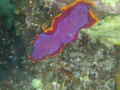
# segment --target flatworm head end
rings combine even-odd
[[[80,4],[84,4],[88,6],[92,5],[94,8],[94,3],[92,1],[80,0],[76,0],[76,2],[72,3],[74,4],[69,5],[66,7],[62,7],[61,10],[64,15],[68,16],[75,7]]]
[[[69,15],[70,15],[71,12],[77,5],[82,4],[86,4],[87,6],[91,6],[89,5],[94,6],[94,3],[92,1],[80,0],[76,0],[76,2],[72,3],[74,4],[69,5],[66,7],[62,7],[61,10],[62,13],[61,13],[53,18],[53,21],[51,27],[47,29],[45,28],[45,24],[42,24],[42,30],[43,30],[45,34],[50,35],[55,33],[58,27],[59,23],[60,22],[66,17]]]

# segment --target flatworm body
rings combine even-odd
[[[92,13],[89,9],[88,5],[89,6],[90,5],[94,6],[94,5],[91,1],[81,0],[77,0],[76,2],[71,5],[64,7],[61,9],[62,13],[55,17],[54,17],[52,25],[49,29],[45,30],[43,25],[42,28],[44,31],[44,33],[41,33],[38,37],[37,35],[34,42],[31,42],[34,44],[34,48],[33,52],[31,56],[32,57],[34,62],[37,61],[41,61],[47,56],[53,56],[61,52],[63,47],[65,46],[65,44],[69,43],[78,39],[78,34],[77,32],[83,28],[88,28],[94,25],[98,20]]]

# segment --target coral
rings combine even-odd
[[[94,41],[98,38],[100,41],[108,46],[110,46],[114,44],[115,44],[119,45],[120,43],[120,38],[119,40],[120,36],[120,30],[119,32],[120,27],[119,29],[120,23],[120,15],[111,15],[107,17],[106,17],[102,20],[98,22],[95,26],[90,28],[91,29],[85,30],[87,29],[83,29],[81,30],[85,32],[91,37],[92,41]]]
[[[101,2],[108,6],[115,7],[113,6],[117,6],[115,5],[120,1],[118,0],[101,0]]]

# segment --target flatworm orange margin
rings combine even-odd
[[[42,26],[42,30],[45,32],[38,35],[36,36],[34,41],[31,42],[31,44],[34,44],[34,49],[32,53],[32,55],[30,55],[30,58],[33,58],[33,62],[38,61],[42,61],[48,56],[52,57],[53,56],[61,52],[62,52],[62,48],[66,45],[64,44],[70,43],[78,39],[78,34],[77,32],[83,28],[87,28],[91,27],[95,24],[96,24],[98,20],[89,9],[89,5],[94,6],[94,3],[90,1],[82,0],[77,0],[77,1],[70,5],[69,5],[66,7],[61,8],[61,13],[58,15],[54,17],[51,27],[47,29],[44,28],[44,23]]]

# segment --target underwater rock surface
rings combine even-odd
[[[0,63],[1,67],[1,83],[0,90],[33,90],[37,89],[44,90],[94,90],[98,89],[105,90],[120,90],[120,53],[119,38],[117,38],[119,33],[119,15],[115,14],[118,14],[120,9],[118,3],[115,7],[107,6],[100,1],[102,0],[86,0],[89,1],[94,1],[96,8],[92,9],[91,7],[92,12],[99,17],[99,21],[97,25],[91,29],[90,34],[88,31],[84,32],[78,32],[79,39],[71,44],[72,45],[67,44],[63,49],[62,53],[51,58],[47,57],[43,62],[32,63],[32,59],[27,58],[31,53],[34,47],[30,44],[34,37],[34,36],[40,33],[42,23],[45,23],[45,28],[50,27],[52,22],[53,18],[60,13],[60,6],[69,5],[77,0],[20,0],[18,3],[18,0],[10,1],[15,4],[15,14],[14,18],[15,18],[13,22],[15,26],[15,30],[9,30],[10,33],[6,32],[7,29],[0,24],[1,28],[0,37],[3,37],[0,39],[1,43],[1,49],[0,54],[2,58]],[[1,66],[7,67],[8,72],[3,72],[6,70]],[[9,44],[8,49],[2,48]],[[13,56],[7,51],[12,51]],[[114,38],[110,40],[108,37]],[[114,14],[115,15],[111,15],[111,13]],[[9,59],[10,61],[6,61]],[[10,63],[8,62],[12,62],[12,64]]]

